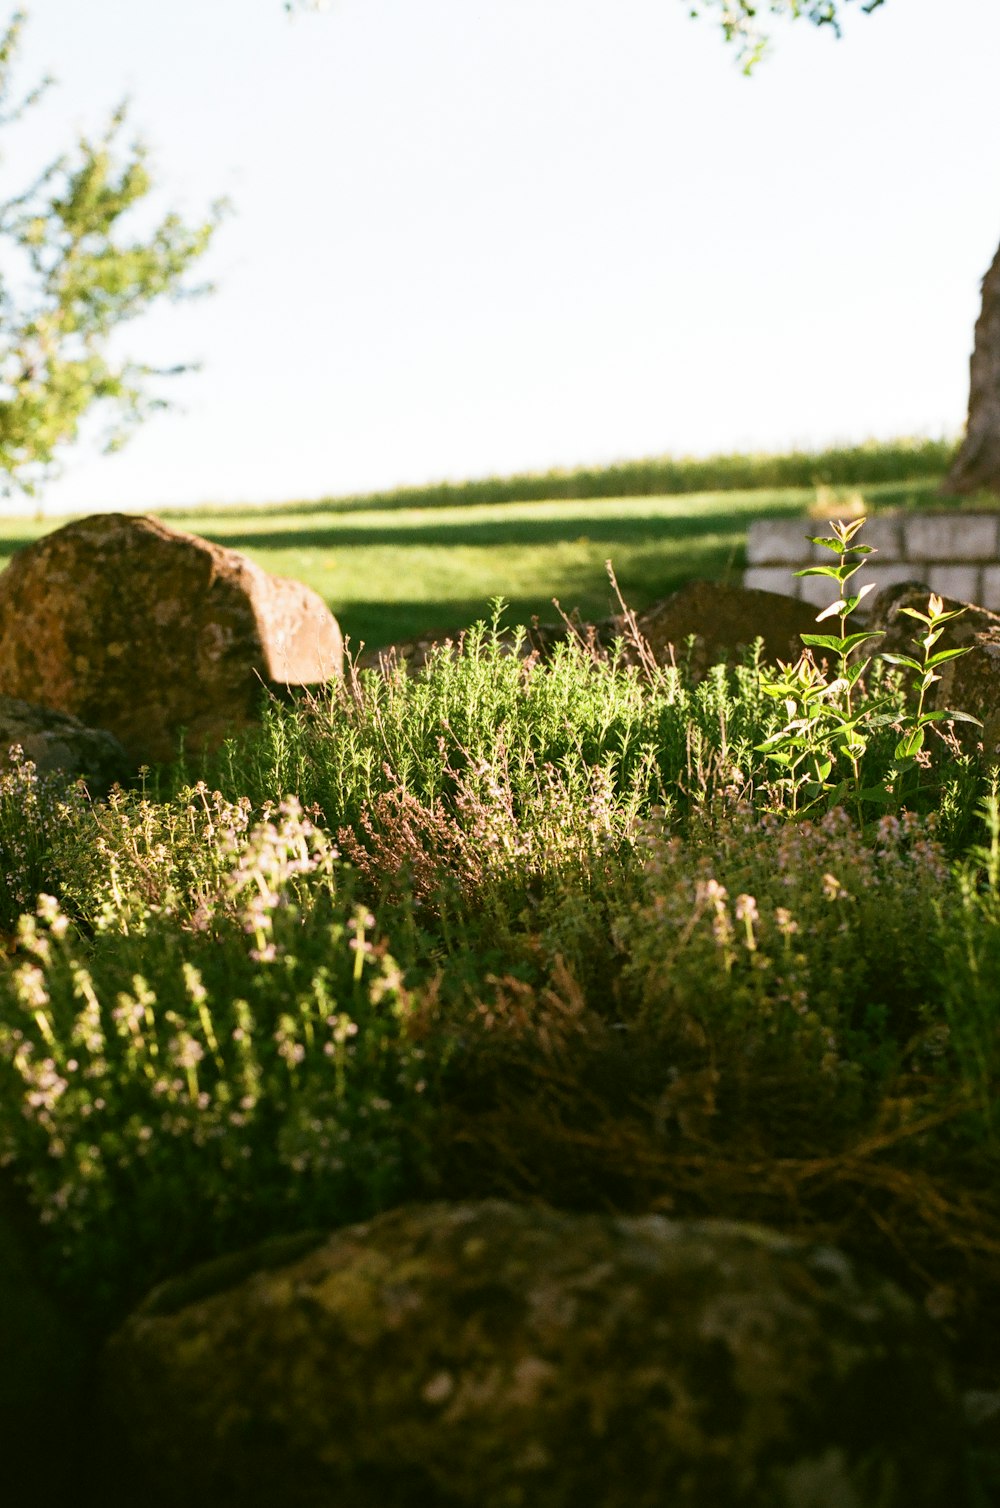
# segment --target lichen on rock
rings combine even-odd
[[[338,624],[321,599],[303,584],[269,575],[242,554],[169,527],[154,518],[111,513],[76,520],[16,552],[0,579],[0,693],[42,704],[115,734],[135,762],[172,759],[182,730],[191,751],[209,750],[254,720],[264,686],[316,684],[337,678],[342,673],[343,645]]]
[[[732,1222],[568,1214],[487,1201],[405,1207],[329,1236],[286,1265],[242,1263],[240,1281],[189,1302],[191,1287],[163,1286],[127,1322],[108,1346],[104,1368],[107,1409],[150,1477],[172,1484],[186,1504],[415,1508],[568,1508],[583,1503],[608,1508],[928,1508],[959,1501],[960,1413],[939,1340],[927,1318],[889,1281],[859,1272],[841,1252]]]

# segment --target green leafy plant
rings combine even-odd
[[[881,631],[848,631],[847,620],[876,585],[872,582],[853,592],[848,585],[874,549],[854,541],[867,520],[863,517],[850,521],[833,521],[831,536],[809,536],[810,542],[833,552],[838,558],[835,564],[810,566],[795,575],[826,577],[837,583],[838,597],[817,615],[817,623],[837,617],[840,633],[803,634],[804,653],[793,666],[779,661],[780,675],[762,672],[761,688],[766,696],[784,701],[787,718],[784,726],[756,747],[782,772],[776,784],[788,795],[792,812],[798,815],[824,801],[828,807],[851,799],[862,821],[866,803],[899,806],[907,784],[904,778],[911,770],[918,778],[928,725],[947,720],[982,724],[970,714],[947,709],[925,710],[928,688],[941,678],[935,668],[968,652],[967,646],[932,652],[947,622],[959,616],[965,609],[945,611],[941,597],[931,593],[927,613],[907,607],[901,610],[924,624],[927,632],[917,642],[923,658],[880,652],[878,659],[919,677],[916,710],[887,712],[885,699],[875,697],[858,706],[856,696],[873,656],[859,657],[860,647],[883,636]],[[864,785],[861,764],[873,732],[891,723],[902,729],[883,785]],[[822,650],[834,663],[832,679],[814,660],[812,650]],[[849,769],[835,779],[838,760]]]
[[[940,595],[931,593],[926,614],[912,607],[902,607],[900,611],[924,624],[927,632],[913,640],[923,654],[922,662],[911,656],[882,652],[879,657],[888,663],[911,671],[918,680],[918,704],[909,726],[896,747],[896,758],[907,767],[913,765],[924,746],[926,729],[933,723],[946,720],[960,721],[982,726],[980,720],[967,713],[951,709],[925,710],[925,698],[930,687],[942,678],[935,672],[938,666],[969,653],[969,646],[932,651],[940,638],[945,624],[965,612],[964,608],[945,611]]]
[[[850,786],[849,780],[830,781],[838,756],[848,763],[856,798],[861,789],[860,761],[868,746],[868,733],[878,712],[878,703],[855,711],[854,692],[871,659],[852,657],[860,646],[880,636],[874,632],[847,632],[847,620],[874,586],[873,582],[853,593],[846,588],[873,548],[852,543],[866,520],[862,517],[850,522],[834,521],[832,536],[810,536],[810,542],[830,550],[839,557],[836,564],[809,567],[795,574],[828,577],[838,584],[838,598],[818,615],[817,622],[834,617],[839,618],[839,634],[802,634],[805,652],[793,666],[780,662],[781,675],[762,674],[762,690],[770,697],[783,700],[788,718],[784,727],[756,747],[783,771],[779,784],[789,792],[793,812],[805,811],[828,796],[833,804],[843,799]],[[835,676],[830,680],[810,653],[815,648],[835,657]]]

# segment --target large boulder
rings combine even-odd
[[[303,584],[270,576],[239,553],[171,528],[151,517],[104,513],[73,522],[17,552],[0,578],[0,693],[46,705],[114,733],[134,760],[165,760],[176,754],[179,731],[184,728],[187,747],[195,752],[211,749],[254,719],[263,684],[296,685],[325,682],[342,672],[343,646],[338,624],[320,598]]]
[[[288,1262],[270,1250],[214,1265],[156,1291],[111,1340],[104,1362],[106,1421],[119,1448],[128,1450],[135,1502],[159,1483],[163,1502],[217,1508],[373,1508],[664,1508],[931,1508],[962,1503],[960,1414],[938,1336],[925,1316],[890,1282],[859,1273],[841,1252],[736,1223],[563,1214],[488,1201],[406,1207],[324,1238],[306,1238],[312,1249]]]
[[[718,582],[696,580],[686,584],[668,598],[637,615],[637,625],[658,663],[686,663],[695,676],[703,675],[713,664],[738,659],[759,637],[762,641],[762,658],[767,662],[796,661],[802,652],[801,633],[817,632],[815,607],[782,594]]]
[[[11,751],[19,748],[24,759],[31,762],[40,776],[60,775],[83,778],[92,797],[105,797],[114,783],[125,783],[136,772],[119,740],[106,730],[89,728],[76,718],[8,696],[0,695],[0,772],[12,769],[15,763]]]

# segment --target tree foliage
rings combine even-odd
[[[768,41],[768,17],[791,19],[804,18],[819,26],[828,25],[839,35],[841,19],[854,0],[688,0],[692,17],[710,14],[717,16],[727,41],[735,44],[746,72],[750,72],[765,51]],[[882,5],[885,0],[857,0],[860,10],[868,15]]]
[[[120,107],[97,139],[80,138],[74,151],[54,161],[20,194],[0,204],[0,490],[32,492],[55,469],[57,453],[77,438],[85,415],[95,410],[105,416],[107,448],[120,446],[134,425],[165,400],[151,389],[150,379],[173,374],[186,368],[157,369],[111,355],[110,338],[120,326],[145,312],[154,301],[204,292],[185,283],[190,266],[207,250],[222,209],[217,205],[205,222],[190,226],[172,212],[142,234],[130,229],[129,213],[146,199],[153,186],[143,145],[124,141],[126,110]],[[17,11],[0,37],[0,126],[14,123],[41,100],[48,80],[17,101],[13,75],[25,14]]]

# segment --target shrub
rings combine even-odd
[[[293,801],[232,847],[230,871],[185,927],[167,911],[129,909],[125,927],[106,912],[95,944],[87,945],[52,898],[42,897],[36,916],[21,919],[19,960],[0,976],[0,1055],[6,1091],[0,1097],[0,1149],[27,1189],[43,1224],[51,1228],[75,1285],[90,1285],[96,1302],[119,1301],[187,1262],[277,1230],[360,1218],[399,1196],[419,1159],[425,1069],[410,997],[373,919],[340,884],[335,853]]]

